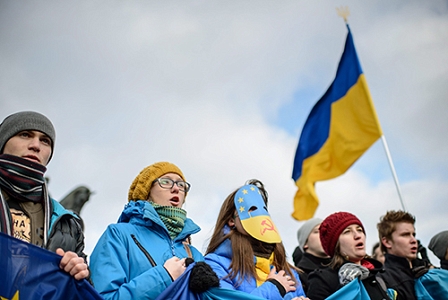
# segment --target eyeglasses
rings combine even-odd
[[[159,178],[155,180],[154,181],[154,182],[158,182],[159,186],[164,189],[170,189],[176,184],[180,190],[184,192],[188,192],[190,190],[191,184],[187,182],[183,181],[175,181],[169,178]]]

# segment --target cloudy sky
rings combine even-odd
[[[448,197],[448,117],[448,6],[447,1],[334,1],[326,0],[304,1],[108,1],[65,2],[0,1],[0,118],[21,110],[36,110],[48,116],[54,123],[57,133],[55,154],[48,167],[51,195],[59,200],[79,185],[85,185],[95,192],[81,213],[86,225],[86,253],[90,254],[107,225],[115,222],[127,200],[128,187],[142,168],[158,161],[171,161],[179,166],[192,186],[185,205],[189,215],[203,230],[193,238],[193,245],[202,250],[206,247],[222,201],[248,179],[256,178],[264,182],[270,196],[270,211],[281,233],[288,253],[292,254],[297,243],[296,232],[302,224],[291,217],[296,188],[291,177],[293,159],[302,127],[310,110],[332,81],[344,46],[347,30],[343,21],[336,13],[336,7],[348,6],[351,13],[349,21],[357,50],[396,169],[404,201],[408,209],[417,219],[417,235],[426,246],[433,234],[447,229]],[[367,232],[368,253],[377,238],[376,223],[387,210],[400,209],[401,205],[382,143],[378,140],[344,176],[316,184],[321,203],[315,215],[323,218],[336,211],[351,211],[363,221]],[[440,263],[432,256],[434,265]]]

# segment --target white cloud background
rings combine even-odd
[[[291,255],[297,243],[296,231],[302,225],[291,217],[295,187],[291,176],[293,159],[301,129],[312,106],[325,91],[333,79],[343,48],[347,31],[335,8],[341,5],[351,8],[349,20],[356,46],[396,168],[406,206],[417,217],[417,235],[426,246],[433,234],[447,229],[448,139],[446,134],[448,103],[448,6],[446,1],[347,1],[340,3],[328,0],[304,1],[249,1],[79,1],[75,3],[62,2],[4,1],[0,2],[0,103],[1,119],[19,110],[34,110],[44,113],[53,121],[57,131],[56,151],[48,170],[51,195],[59,200],[78,185],[85,185],[96,191],[81,213],[86,225],[86,253],[90,254],[97,240],[108,224],[115,222],[127,200],[127,191],[134,177],[147,165],[164,160],[173,162],[181,168],[193,187],[187,198],[187,215],[203,228],[193,239],[194,246],[204,250],[222,202],[228,194],[252,177],[264,182],[270,195],[270,212],[281,232],[287,252]],[[335,179],[317,183],[317,190],[321,203],[315,215],[322,218],[335,211],[349,211],[357,215],[366,226],[369,249],[377,239],[376,223],[387,210],[400,208],[400,202],[382,145],[379,140],[346,174]],[[439,265],[437,259],[432,255],[433,264]]]

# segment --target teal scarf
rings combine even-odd
[[[170,236],[173,241],[180,233],[183,229],[186,218],[186,211],[181,208],[170,206],[163,206],[150,201],[151,204],[154,208],[158,214],[160,218],[168,230]]]

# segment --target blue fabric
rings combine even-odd
[[[244,292],[220,288],[212,288],[200,294],[192,292],[189,288],[189,282],[191,273],[191,269],[194,267],[195,263],[190,264],[186,271],[167,288],[163,293],[158,296],[156,300],[218,300],[222,299],[235,300],[260,300],[265,299],[259,297],[253,296]]]
[[[59,264],[62,257],[52,252],[14,238],[4,234],[0,233],[0,295],[1,299],[13,299],[15,295],[19,300],[36,299],[103,299],[86,280],[76,280],[69,274],[59,268]]]
[[[272,282],[265,282],[258,287],[257,286],[255,278],[246,278],[240,286],[236,286],[239,279],[238,275],[234,280],[232,280],[226,276],[230,273],[230,267],[232,255],[231,242],[227,239],[216,249],[214,253],[210,253],[205,256],[205,262],[210,265],[213,270],[220,279],[220,287],[226,289],[242,291],[265,299],[292,299],[292,298],[305,295],[298,274],[293,270],[296,282],[300,283],[295,292],[289,292],[282,298],[278,289]]]
[[[158,300],[200,300],[202,299],[200,295],[192,292],[189,288],[189,281],[191,273],[191,270],[196,263],[191,263],[187,268],[185,272],[178,278],[166,289],[155,299]]]
[[[347,300],[370,300],[370,298],[364,286],[359,280],[360,279],[355,279],[343,287],[338,290],[326,299],[327,300],[338,300],[342,299]]]
[[[415,280],[415,290],[417,299],[422,300],[443,300],[448,299],[448,270],[438,269],[431,269],[425,274],[419,278]]]
[[[96,288],[105,299],[154,299],[172,284],[172,279],[163,265],[165,261],[175,256],[182,258],[189,257],[182,243],[189,235],[199,232],[200,228],[191,220],[187,218],[182,231],[173,242],[170,237],[167,229],[152,206],[148,201],[131,201],[124,209],[117,224],[110,224],[99,240],[92,253],[90,261],[91,277]],[[133,235],[149,254],[157,265],[153,267],[144,253],[137,245],[131,235]],[[190,246],[194,261],[203,261],[203,256],[198,250]]]

